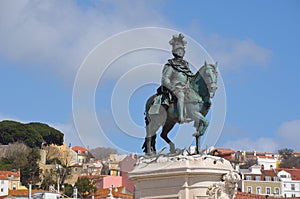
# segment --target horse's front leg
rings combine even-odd
[[[168,133],[169,133],[176,123],[174,120],[170,120],[168,119],[164,125],[162,131],[161,136],[160,134],[161,138],[162,138],[169,144],[170,152],[170,153],[174,153],[176,152],[175,145],[168,137]]]
[[[207,128],[209,123],[207,119],[204,117],[199,121],[195,121],[194,123],[194,127],[195,127],[197,132],[196,133],[197,135],[202,136],[205,132]]]
[[[194,136],[202,136],[206,130],[208,126],[208,120],[201,114],[199,105],[197,104],[188,104],[187,107],[188,114],[194,122],[194,127],[196,128],[196,132]]]

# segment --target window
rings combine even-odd
[[[261,187],[256,187],[256,194],[261,194]]]
[[[252,180],[251,176],[246,176],[246,180]]]
[[[78,168],[76,166],[74,169],[74,172],[77,172],[78,170]]]
[[[4,180],[1,180],[1,184],[4,184]]]
[[[4,192],[4,190],[5,189],[1,188],[1,192]]]
[[[16,183],[13,183],[12,187],[14,191],[15,189],[16,191]]]
[[[266,187],[266,194],[270,195],[271,193],[271,188],[270,187]]]
[[[277,177],[273,177],[273,181],[279,181],[279,178]]]
[[[269,176],[265,176],[265,181],[271,181],[271,177]]]
[[[247,188],[247,193],[252,193],[252,188],[253,187],[249,186]]]
[[[255,181],[260,181],[261,179],[261,177],[259,176],[255,176]]]
[[[274,188],[275,192],[275,195],[279,195],[279,188],[277,187]]]
[[[291,184],[291,190],[294,191],[295,189],[295,184]]]

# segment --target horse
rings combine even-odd
[[[209,111],[211,104],[211,98],[213,98],[217,89],[217,79],[218,75],[217,68],[217,63],[213,64],[209,64],[205,63],[189,81],[188,88],[186,89],[185,100],[185,124],[194,121],[194,126],[197,132],[192,135],[196,137],[196,153],[199,154],[200,146],[200,138],[205,132],[208,126],[208,121],[205,117]],[[156,150],[155,146],[156,140],[156,133],[161,126],[162,126],[161,138],[165,140],[169,145],[171,155],[176,152],[175,144],[168,138],[168,134],[177,122],[179,122],[178,117],[177,105],[176,100],[176,96],[172,95],[174,100],[167,100],[168,103],[162,103],[162,101],[166,101],[168,93],[161,92],[162,86],[161,86],[156,94],[152,95],[146,102],[145,111],[146,135],[145,141],[142,147],[146,155],[152,155],[156,154]],[[195,101],[195,95],[198,95],[197,99],[203,99],[200,101]]]

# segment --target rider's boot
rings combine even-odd
[[[184,123],[184,100],[182,99],[178,99],[177,104],[178,113],[178,117],[179,123]]]

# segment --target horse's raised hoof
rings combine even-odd
[[[200,132],[196,132],[191,136],[197,137],[201,136],[201,133]]]
[[[174,143],[170,142],[172,143],[169,143],[170,149],[170,153],[172,154],[176,152],[175,146]]]

